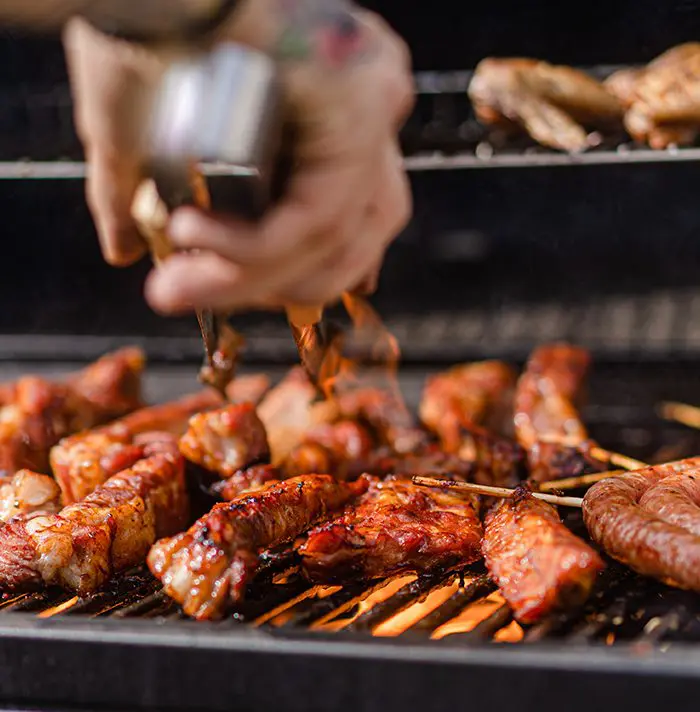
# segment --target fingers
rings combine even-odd
[[[140,178],[141,160],[141,130],[144,125],[148,90],[160,71],[158,59],[145,50],[105,36],[82,19],[76,18],[67,23],[64,33],[64,43],[75,103],[75,120],[78,133],[84,145],[88,164],[87,199],[96,224],[103,253],[107,261],[115,265],[128,265],[141,257],[145,249],[131,216],[131,203]]]

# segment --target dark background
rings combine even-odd
[[[643,295],[655,289],[695,288],[700,257],[700,212],[698,208],[699,167],[694,163],[677,164],[494,170],[431,171],[412,174],[416,208],[414,222],[391,250],[375,302],[388,319],[491,310],[549,302],[578,308],[601,294]],[[0,261],[0,333],[61,333],[95,335],[197,335],[193,319],[166,320],[150,313],[140,292],[148,263],[126,270],[109,269],[101,260],[79,181],[4,181],[0,183],[0,205],[3,257]],[[608,1],[581,4],[506,0],[496,3],[392,1],[371,4],[409,41],[417,70],[468,69],[486,55],[527,55],[578,65],[645,62],[677,42],[700,38],[700,2]],[[56,40],[32,39],[5,32],[0,40],[0,159],[80,157],[71,124],[71,108],[60,44]],[[237,319],[244,328],[271,329],[282,320],[256,316]]]

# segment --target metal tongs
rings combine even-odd
[[[209,54],[191,57],[175,62],[167,69],[154,99],[148,137],[148,180],[140,187],[133,208],[133,214],[149,244],[156,263],[173,253],[166,236],[169,213],[185,204],[210,209],[212,201],[201,164],[219,164],[221,174],[227,175],[225,192],[216,203],[220,208],[247,220],[258,221],[281,195],[292,158],[282,114],[282,95],[273,61],[261,54],[233,44],[224,44]],[[233,376],[243,340],[228,324],[227,315],[204,309],[197,314],[204,344],[205,362],[199,378],[224,393]],[[287,306],[286,311],[301,360],[312,382],[318,387],[319,372],[326,348],[323,320],[323,306]]]

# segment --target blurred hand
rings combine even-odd
[[[179,209],[172,217],[168,231],[174,247],[187,252],[173,256],[151,274],[145,291],[150,304],[163,313],[179,313],[203,306],[223,310],[332,302],[347,290],[373,291],[386,248],[408,221],[411,212],[410,191],[397,144],[397,132],[414,103],[408,53],[402,41],[375,14],[355,13],[357,33],[339,37],[338,26],[323,26],[323,21],[338,22],[329,12],[333,0],[293,0],[312,6],[293,39],[307,43],[303,59],[287,58],[274,43],[278,38],[277,27],[250,12],[235,13],[233,22],[219,37],[263,50],[279,58],[290,116],[298,128],[299,144],[294,148],[298,165],[283,200],[257,225],[249,224],[224,213],[208,213],[192,208]],[[64,40],[75,94],[77,127],[85,146],[90,169],[87,193],[106,260],[115,265],[128,265],[141,257],[146,249],[131,218],[129,209],[141,178],[142,160],[138,133],[143,124],[144,99],[162,71],[164,55],[106,37],[79,19],[68,24]],[[250,8],[263,7],[268,0],[247,0]]]

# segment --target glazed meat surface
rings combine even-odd
[[[367,489],[368,482],[363,478],[353,483],[338,482],[328,475],[305,475],[274,484],[259,492],[217,505],[185,532],[175,537],[157,542],[147,558],[152,573],[163,583],[165,592],[182,605],[184,612],[198,619],[211,619],[221,617],[229,604],[242,600],[246,585],[256,569],[260,551],[292,540]]]
[[[306,433],[301,444],[294,449],[285,461],[284,470],[288,477],[317,472],[328,473],[341,480],[354,479],[370,468],[375,446],[373,437],[363,424],[352,420],[341,420],[334,423],[327,423],[316,426]]]
[[[700,473],[689,472],[669,476],[647,489],[640,499],[640,505],[643,509],[652,514],[662,521],[679,527],[700,537]]]
[[[653,149],[664,149],[672,145],[689,145],[695,142],[700,132],[700,43],[687,43],[668,50],[642,69],[624,69],[610,76],[606,82],[607,89],[619,98],[626,108],[625,127],[637,141],[648,143]]]
[[[602,560],[590,546],[567,529],[552,506],[534,498],[524,489],[514,497],[503,501],[486,516],[482,549],[487,568],[518,620],[523,623],[533,623],[551,612],[580,604],[588,598],[598,573],[605,567]]]
[[[226,390],[227,399],[232,403],[244,403],[249,402],[258,405],[270,389],[270,379],[264,374],[251,374],[236,377],[229,385]]]
[[[1,388],[0,429],[0,471],[10,475],[24,468],[44,473],[49,472],[49,449],[63,437],[83,429],[92,427],[141,406],[140,383],[144,362],[143,354],[137,349],[125,349],[104,357],[64,382],[54,382],[31,376],[22,378]]]
[[[591,536],[608,554],[640,573],[700,592],[700,538],[693,533],[667,520],[671,518],[686,522],[682,509],[678,519],[671,501],[669,509],[659,509],[656,497],[652,495],[645,500],[646,507],[640,506],[640,501],[651,488],[671,478],[669,483],[678,482],[678,478],[698,477],[700,473],[700,457],[656,466],[604,480],[590,488],[584,497],[583,506],[584,521]]]
[[[265,427],[256,412],[255,406],[251,403],[243,403],[230,405],[220,409],[197,414],[190,419],[188,429],[179,442],[180,451],[188,460],[224,478],[230,477],[240,470],[258,462],[268,459],[270,452]]]
[[[98,486],[119,472],[133,465],[148,454],[149,438],[139,437],[149,431],[167,432],[175,436],[183,433],[186,429],[189,418],[194,414],[222,404],[221,397],[214,391],[207,390],[172,402],[138,410],[101,428],[86,431],[64,439],[52,449],[50,455],[51,467],[63,494],[63,501],[66,505],[82,500]]]
[[[284,479],[279,469],[271,465],[257,465],[237,472],[228,479],[214,483],[211,488],[211,493],[226,501],[230,501],[242,495],[258,491],[264,488],[271,483]]]
[[[0,589],[35,588],[42,585],[56,585],[83,596],[95,591],[115,573],[142,562],[156,538],[173,534],[185,526],[190,511],[184,477],[184,463],[173,437],[163,433],[156,448],[158,452],[111,478],[81,502],[64,508],[60,513],[49,515],[41,514],[15,517],[0,529]]]
[[[430,490],[415,485],[408,479],[391,477],[382,481],[373,477],[369,490],[340,517],[312,530],[299,550],[302,556],[304,572],[314,581],[333,582],[381,577],[404,571],[423,573],[465,566],[480,558],[481,523],[478,515],[476,498],[453,491]]]
[[[0,478],[0,522],[6,522],[17,515],[38,512],[52,513],[58,511],[61,507],[61,492],[56,482],[52,477],[27,470],[21,470],[14,475]]]
[[[505,434],[512,429],[512,406],[516,377],[512,368],[499,361],[487,361],[453,367],[447,371],[427,378],[419,409],[420,418],[424,425],[438,436],[444,449],[455,454],[461,448],[464,432],[474,426],[479,425],[498,434]]]
[[[540,347],[533,352],[517,385],[515,399],[515,427],[517,440],[527,452],[531,479],[536,482],[575,476],[586,470],[604,470],[607,465],[589,456],[588,451],[591,444],[585,427],[578,412],[578,406],[584,394],[585,382],[590,364],[590,356],[586,350],[566,344],[553,344]]]
[[[459,366],[427,379],[420,406],[421,419],[426,426],[439,437],[442,449],[472,464],[471,478],[479,483],[500,486],[513,486],[525,476],[525,453],[519,445],[500,435],[512,429],[513,392],[516,380],[515,372],[502,362],[489,361]]]
[[[585,126],[605,129],[618,127],[622,120],[623,108],[619,100],[602,85],[587,74],[569,67],[552,65],[539,60],[518,58],[499,59],[487,58],[478,65],[468,90],[477,117],[484,124],[496,124],[509,128],[518,127],[544,146],[569,152],[580,152],[600,142],[587,133]]]

